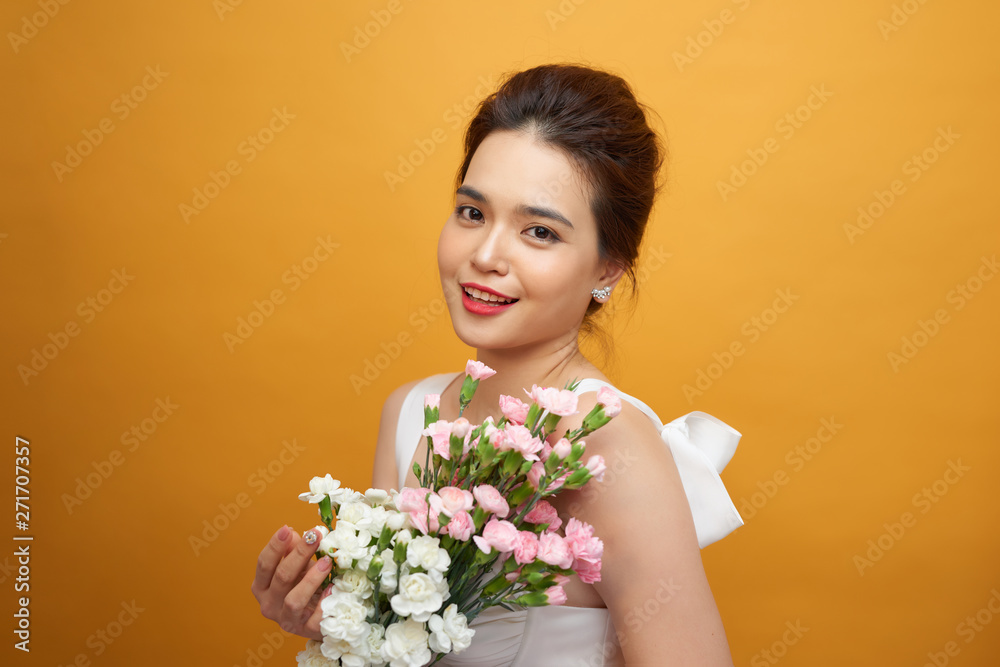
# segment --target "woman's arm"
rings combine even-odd
[[[372,486],[383,490],[395,489],[399,486],[398,477],[398,469],[395,456],[396,431],[403,402],[410,391],[420,380],[416,380],[401,386],[390,394],[383,405],[380,422],[373,467]],[[417,438],[418,434],[414,432],[413,437]]]
[[[722,622],[705,574],[690,510],[673,457],[647,416],[630,404],[623,402],[622,414],[588,437],[585,459],[597,453],[604,457],[608,470],[603,482],[592,481],[582,490],[567,493],[560,505],[579,519],[594,526],[594,532],[605,544],[601,581],[593,585],[610,611],[627,665],[733,665]],[[587,413],[596,400],[594,394],[584,395],[580,402],[580,416]]]

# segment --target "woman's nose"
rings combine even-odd
[[[472,265],[484,273],[495,272],[504,276],[509,270],[509,254],[510,250],[509,243],[506,233],[501,225],[492,224],[482,230],[480,241],[473,254],[472,259]]]

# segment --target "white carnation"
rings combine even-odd
[[[385,628],[377,624],[371,624],[369,634],[367,638],[370,660],[373,666],[385,665],[382,657],[382,648],[384,644],[384,638]]]
[[[383,568],[380,575],[381,579],[380,584],[381,592],[387,594],[395,591],[397,585],[398,569],[397,565],[393,559],[393,551],[389,549],[385,549],[381,554],[383,561]]]
[[[328,659],[322,652],[321,647],[322,643],[314,640],[309,640],[306,645],[305,649],[297,654],[297,663],[303,667],[338,667],[337,661]]]
[[[390,510],[387,516],[386,523],[393,532],[398,532],[405,528],[412,527],[409,514],[395,510]]]
[[[367,622],[368,608],[354,595],[334,588],[330,594],[320,602],[324,618],[320,622],[321,629],[326,640],[341,640],[347,642],[352,646],[358,646],[371,630]],[[333,658],[324,648],[324,655]]]
[[[400,576],[398,593],[391,598],[390,603],[394,612],[400,616],[410,616],[414,621],[424,622],[435,612],[439,610],[445,598],[435,582],[427,573],[411,573]]]
[[[388,662],[390,667],[418,667],[425,664],[431,659],[432,655],[428,645],[428,635],[422,623],[408,619],[391,625],[385,630],[385,639],[382,648],[382,657]]]
[[[362,599],[366,599],[371,597],[373,592],[373,584],[368,578],[366,570],[354,569],[350,569],[340,573],[333,581],[333,585],[339,590],[344,592],[352,594]]]
[[[324,477],[314,477],[309,483],[309,492],[298,495],[300,500],[306,501],[312,503],[318,503],[331,494],[336,494],[340,486],[340,482],[332,478],[329,473]]]
[[[447,551],[440,547],[440,539],[430,536],[420,536],[411,540],[407,546],[406,561],[412,567],[420,567],[429,572],[436,571],[444,574],[451,562]]]
[[[348,503],[360,501],[362,497],[362,494],[349,488],[345,488],[336,489],[336,490],[330,493],[331,503],[335,507]]]
[[[321,544],[327,543],[331,549],[323,552],[332,555],[339,569],[347,569],[351,568],[355,559],[359,560],[358,567],[366,569],[371,556],[369,545],[372,539],[367,530],[355,530],[350,523],[339,521],[334,529]]]
[[[341,505],[337,512],[337,521],[338,525],[345,523],[351,524],[355,530],[366,530],[371,533],[372,516],[371,518],[372,508],[363,502],[348,502]]]
[[[388,492],[384,490],[375,488],[370,488],[365,491],[365,502],[372,506],[380,506],[385,504],[390,501],[390,496]]]
[[[429,640],[429,646],[434,652],[445,653],[451,652],[459,653],[470,646],[475,630],[468,628],[466,616],[458,611],[456,604],[451,604],[444,610],[443,615],[433,614],[428,621],[428,628],[431,632]]]

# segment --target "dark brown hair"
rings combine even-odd
[[[635,287],[635,262],[655,197],[661,186],[659,176],[666,153],[659,137],[648,124],[644,105],[638,102],[629,84],[620,77],[608,72],[574,64],[547,64],[509,75],[497,90],[481,102],[466,132],[464,144],[464,158],[457,175],[457,186],[462,184],[475,151],[488,134],[497,131],[521,131],[530,133],[543,142],[563,151],[580,170],[591,192],[591,209],[598,226],[600,257],[616,261],[622,267],[633,291]],[[602,305],[591,300],[584,323],[587,332],[590,318]]]

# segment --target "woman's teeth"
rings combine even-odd
[[[484,303],[488,303],[497,305],[501,305],[514,302],[517,299],[507,299],[499,297],[495,295],[472,288],[466,288],[465,291],[468,296],[474,300]]]

